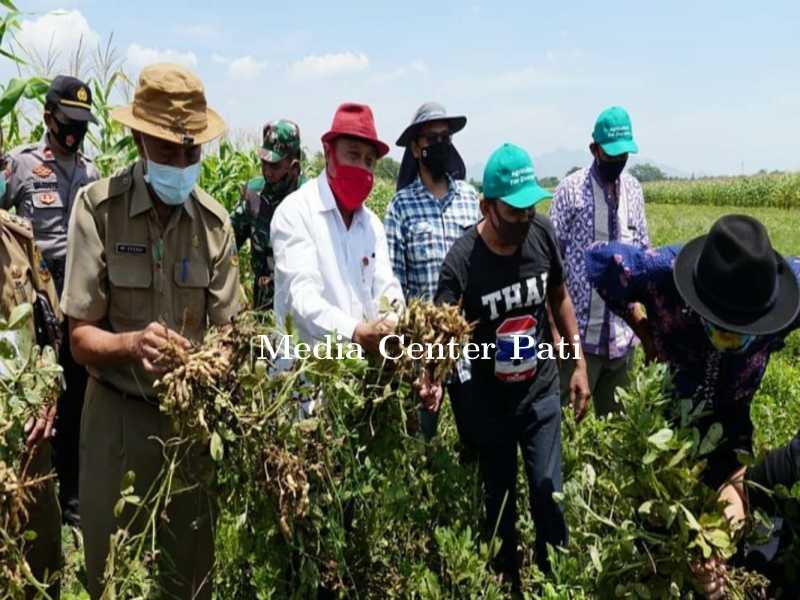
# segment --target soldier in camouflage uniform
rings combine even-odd
[[[57,76],[52,82],[45,99],[44,115],[45,133],[38,143],[21,146],[13,150],[5,172],[8,188],[0,197],[0,208],[14,208],[17,214],[31,221],[34,237],[60,296],[63,288],[68,226],[74,200],[80,188],[97,180],[99,175],[94,165],[80,150],[89,122],[98,123],[91,112],[92,102],[91,90],[85,83],[73,77]],[[64,521],[76,527],[79,523],[78,488],[78,462],[80,421],[87,378],[86,370],[73,360],[65,329],[59,360],[64,370],[66,388],[59,399],[57,432],[52,442],[54,453],[53,460],[59,480],[59,495]]]
[[[257,310],[269,310],[273,308],[274,290],[274,262],[270,238],[270,226],[273,214],[282,200],[301,186],[306,180],[301,171],[301,152],[299,127],[294,122],[282,119],[268,123],[263,127],[263,144],[260,150],[262,176],[254,178],[246,184],[239,202],[230,216],[235,233],[237,247],[241,248],[245,241],[251,239],[251,262],[254,279],[253,304]]]
[[[23,303],[34,305],[34,318],[24,333],[35,338],[39,345],[51,345],[57,349],[59,326],[61,315],[52,278],[33,239],[33,229],[29,221],[0,210],[0,316],[7,319],[14,308]],[[48,580],[62,566],[61,537],[61,519],[54,480],[50,479],[35,489],[31,502],[27,507],[28,513],[26,528],[36,533],[36,538],[27,544],[25,554],[34,576],[40,581]],[[32,455],[28,473],[33,476],[45,476],[51,471],[50,447],[47,441],[53,432],[54,406],[43,407],[38,420],[26,424],[27,446]],[[51,598],[58,598],[60,590],[57,580],[49,586],[48,592]],[[39,597],[31,586],[26,593],[27,598]],[[5,177],[0,173],[0,189],[5,189]]]

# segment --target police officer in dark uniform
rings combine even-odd
[[[90,121],[98,123],[91,112],[92,102],[91,90],[85,83],[73,77],[56,76],[46,94],[44,114],[45,132],[40,142],[19,147],[11,152],[6,170],[7,191],[0,199],[0,208],[14,208],[17,214],[32,222],[34,238],[43,255],[46,268],[52,274],[59,297],[63,288],[68,224],[75,196],[80,188],[97,180],[99,175],[93,163],[79,151]],[[59,360],[64,370],[66,388],[58,401],[56,434],[53,440],[54,461],[59,481],[59,497],[64,521],[72,525],[79,525],[78,486],[78,465],[80,418],[87,377],[85,369],[73,361],[67,336],[65,331]]]

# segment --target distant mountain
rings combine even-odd
[[[568,170],[575,166],[580,167],[588,166],[591,162],[591,157],[588,150],[577,150],[559,149],[533,157],[537,178],[552,177],[562,178]],[[658,167],[669,177],[690,177],[691,174],[661,163],[648,157],[632,155],[627,166],[645,163],[653,164]],[[480,163],[474,163],[467,168],[468,178],[480,180],[483,174],[484,165]]]

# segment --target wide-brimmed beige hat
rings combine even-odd
[[[116,108],[110,113],[112,118],[134,130],[175,143],[192,145],[206,143],[222,135],[226,128],[224,121],[216,112],[207,106],[203,85],[199,78],[186,68],[178,65],[165,63],[146,66],[141,72],[132,104]]]

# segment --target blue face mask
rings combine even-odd
[[[180,206],[187,200],[195,185],[200,173],[201,165],[200,161],[184,168],[175,167],[154,162],[147,157],[146,147],[144,147],[147,164],[147,169],[143,179],[150,185],[161,200],[169,206]]]
[[[0,202],[4,198],[6,193],[7,187],[7,183],[6,178],[4,173],[0,173]]]

